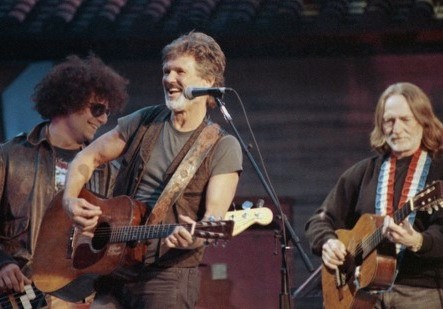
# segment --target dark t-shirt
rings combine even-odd
[[[66,176],[68,168],[69,163],[73,160],[76,155],[81,149],[71,150],[64,149],[56,147],[54,147],[56,155],[55,176],[55,183],[56,191],[58,191],[64,188]]]

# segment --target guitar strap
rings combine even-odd
[[[205,126],[179,165],[170,179],[159,197],[150,214],[146,224],[151,225],[161,223],[165,217],[168,210],[178,199],[200,166],[203,161],[217,141],[221,136],[221,129],[217,124],[212,123]]]
[[[195,174],[201,164],[222,134],[222,130],[217,124],[213,123],[208,124],[202,123],[195,133],[199,135],[195,137],[193,144],[189,148],[187,152],[183,149],[187,153],[182,155],[183,159],[177,163],[175,159],[169,170],[173,170],[174,162],[179,164],[175,171],[169,179],[165,187],[145,222],[146,225],[156,225],[161,223],[164,219],[169,209],[176,202]],[[132,280],[138,276],[140,271],[139,264],[134,264],[134,262],[141,262],[145,260],[145,252],[144,247],[139,247],[141,251],[135,252],[126,257],[127,261],[127,265],[118,269],[113,271],[112,275],[104,278],[111,278],[111,281],[119,279]]]
[[[429,170],[431,159],[428,153],[424,150],[418,149],[412,157],[403,186],[401,193],[401,197],[398,203],[398,208],[405,204],[407,200],[415,196],[415,194],[424,188],[425,183]],[[394,200],[394,182],[396,171],[396,158],[393,156],[388,156],[383,162],[381,167],[377,185],[376,204],[376,214],[381,215],[391,215],[394,211],[393,198]]]

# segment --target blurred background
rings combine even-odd
[[[36,84],[56,62],[71,54],[83,56],[94,53],[130,80],[130,100],[123,114],[112,116],[100,134],[114,126],[118,117],[145,106],[163,103],[162,77],[160,53],[163,46],[180,35],[193,30],[213,35],[227,55],[226,86],[235,89],[241,100],[229,91],[223,98],[236,126],[262,171],[266,171],[273,187],[294,230],[315,269],[320,265],[320,260],[311,254],[303,232],[306,220],[321,203],[341,173],[357,161],[371,155],[368,139],[372,126],[374,108],[380,94],[390,84],[401,81],[413,82],[428,93],[441,120],[443,114],[443,1],[439,0],[24,0],[0,0],[0,89],[1,93],[0,138],[4,141],[33,127],[40,119],[33,109],[30,97]],[[204,283],[200,304],[200,308],[277,308],[281,291],[281,253],[280,222],[275,215],[276,221],[265,227],[256,225],[235,238],[224,247],[208,248],[206,260],[202,265]],[[318,285],[318,276],[312,277],[293,241],[289,241],[288,257],[289,287],[294,307],[321,308],[321,292]],[[238,209],[244,201],[265,199],[265,206],[278,213],[246,156],[244,170],[235,201]],[[232,133],[231,129],[216,108],[210,115]],[[253,145],[253,137],[247,125],[248,120],[259,147]]]

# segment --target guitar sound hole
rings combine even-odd
[[[109,242],[111,234],[111,229],[109,224],[105,222],[101,222],[103,223],[99,223],[95,231],[94,230],[94,235],[91,241],[91,245],[93,249],[98,251],[104,248]]]
[[[343,277],[341,279],[341,285],[344,285],[350,281],[348,280],[353,280],[353,278],[355,271],[356,267],[360,265],[357,262],[356,257],[349,253],[345,258],[344,264],[339,267],[341,273]]]

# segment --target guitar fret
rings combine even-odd
[[[362,239],[360,249],[361,247],[361,251],[356,253],[361,253],[363,259],[367,257],[383,240],[384,236],[382,234],[382,229],[383,228],[379,227],[373,233]]]
[[[121,231],[121,232],[120,236],[121,240],[125,240],[129,241],[130,240],[129,236],[131,235],[129,234],[128,233],[128,227],[124,227]]]
[[[135,236],[136,239],[141,239],[144,234],[145,234],[144,231],[143,226],[139,226],[135,231],[136,231]]]
[[[155,235],[159,235],[159,231],[161,228],[161,226],[156,226],[152,229],[152,233],[150,234],[150,238],[154,236]]]
[[[136,236],[137,229],[133,229],[125,228],[125,232],[126,240],[127,238],[130,242],[131,241],[138,239],[136,238],[137,234]]]

